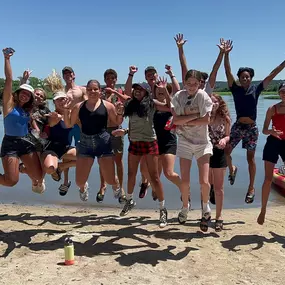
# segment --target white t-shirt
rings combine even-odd
[[[178,91],[174,96],[172,100],[172,104],[175,112],[178,116],[182,115],[199,114],[200,118],[205,116],[212,111],[212,101],[209,95],[203,90],[199,89],[195,95],[190,97],[187,91],[185,90]],[[210,139],[208,133],[208,125],[204,125],[190,126],[184,125],[182,126],[176,126],[176,132],[178,137],[182,137],[186,139],[191,143],[197,145],[206,144],[210,142]]]

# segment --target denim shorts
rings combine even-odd
[[[77,156],[80,157],[89,157],[94,159],[95,157],[100,158],[114,155],[114,153],[112,149],[111,138],[110,134],[106,131],[102,132],[103,133],[92,135],[86,135],[82,133],[81,134],[80,140],[76,146],[77,150]]]
[[[9,156],[12,157],[17,157],[19,158],[24,155],[32,153],[37,151],[36,150],[35,145],[31,142],[28,136],[20,137],[13,136],[9,136],[5,135],[2,142],[1,149],[1,157]]]

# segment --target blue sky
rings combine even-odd
[[[114,0],[104,1],[76,0],[62,1],[36,1],[32,0],[20,1],[15,0],[12,5],[8,0],[1,4],[1,33],[0,42],[2,47],[11,46],[17,51],[11,60],[15,77],[20,76],[24,69],[29,68],[33,70],[33,75],[42,78],[48,75],[54,67],[59,73],[64,65],[71,65],[76,73],[76,84],[85,84],[90,79],[97,79],[103,83],[103,72],[108,68],[114,68],[118,73],[118,83],[124,83],[128,73],[128,67],[133,64],[138,66],[139,70],[134,81],[144,81],[144,68],[149,65],[154,65],[160,74],[164,74],[164,65],[168,62],[172,67],[180,82],[181,76],[177,50],[173,37],[177,33],[183,33],[188,41],[185,46],[185,51],[188,62],[188,67],[208,72],[210,71],[218,53],[216,45],[221,37],[234,40],[234,48],[231,55],[232,68],[235,74],[239,66],[249,66],[254,68],[256,73],[255,79],[263,79],[275,67],[285,59],[284,16],[285,0],[268,1],[260,0],[221,1],[217,0],[192,1],[186,0],[168,1],[152,1],[148,0],[140,1],[118,1]],[[218,80],[225,80],[223,65],[218,75]],[[285,79],[285,70],[276,78]],[[0,77],[4,76],[2,67],[0,69]]]

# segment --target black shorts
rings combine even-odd
[[[35,146],[36,151],[42,153],[47,143],[47,140],[40,138],[36,138],[33,134],[30,133],[27,135],[27,139],[31,141],[30,142]]]
[[[267,139],[267,141],[264,147],[263,152],[263,160],[266,161],[271,162],[275,164],[277,163],[279,156],[281,157],[282,161],[285,161],[285,140],[280,140],[270,135]]]
[[[72,146],[64,144],[57,142],[55,142],[49,141],[44,149],[43,153],[46,154],[51,154],[55,155],[60,159],[62,158],[64,154],[66,154],[68,150],[73,148]]]
[[[177,144],[173,144],[169,145],[161,144],[158,143],[159,151],[159,155],[167,154],[171,154],[176,155],[177,149]]]
[[[115,154],[119,153],[123,153],[124,147],[124,136],[121,137],[121,136],[116,137],[112,135],[112,131],[121,128],[119,127],[108,127],[107,130],[111,137],[111,143],[112,149],[114,153]]]
[[[223,149],[219,149],[214,147],[213,150],[213,154],[210,158],[210,168],[223,168],[227,167],[226,157],[225,153]]]
[[[20,158],[22,156],[31,153],[36,152],[35,146],[31,143],[27,136],[22,137],[10,136],[5,135],[2,142],[1,149],[1,157],[9,156],[16,157]]]

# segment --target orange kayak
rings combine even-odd
[[[285,176],[279,173],[278,172],[278,168],[275,168],[274,171],[273,176],[273,180],[272,182],[276,185],[280,187],[280,193],[281,191],[284,196],[285,194]]]

